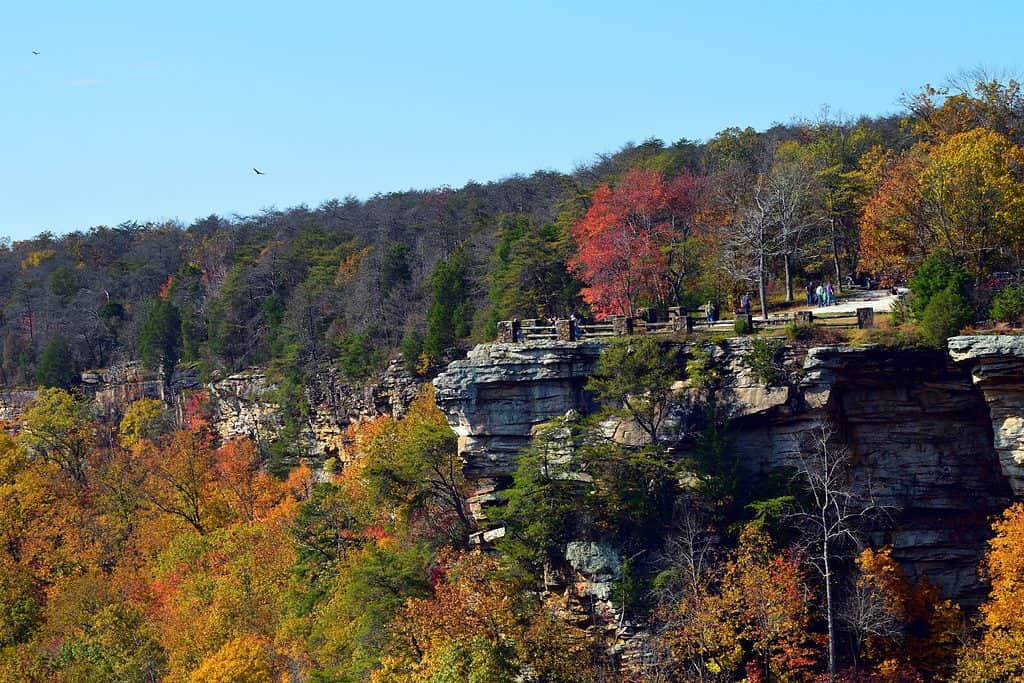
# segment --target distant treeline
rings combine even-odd
[[[927,88],[907,99],[904,115],[846,120],[827,117],[767,129],[727,128],[706,142],[647,140],[601,156],[568,174],[544,171],[483,184],[326,201],[316,208],[302,206],[245,217],[209,216],[190,225],[129,223],[57,236],[47,233],[0,248],[0,383],[68,385],[78,371],[136,358],[167,371],[177,362],[196,363],[207,376],[260,364],[295,384],[322,363],[335,363],[349,378],[363,378],[399,354],[413,371],[428,371],[462,343],[492,338],[496,321],[513,317],[566,316],[573,310],[601,314],[651,303],[697,306],[712,298],[729,303],[739,291],[757,287],[763,298],[785,284],[791,299],[794,279],[840,282],[858,268],[890,281],[906,278],[931,253],[941,250],[974,276],[1019,266],[1015,221],[1024,211],[1020,165],[1024,111],[1018,83],[979,79],[957,91]],[[627,253],[642,242],[648,253]]]

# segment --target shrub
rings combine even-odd
[[[921,264],[909,282],[912,295],[910,306],[916,316],[922,317],[933,298],[950,289],[957,293],[961,294],[971,278],[964,268],[954,260],[952,256],[946,252],[938,251],[929,255]]]
[[[786,336],[791,340],[810,345],[829,345],[842,344],[848,342],[848,335],[847,331],[839,328],[812,324],[791,323],[785,327]]]
[[[815,339],[816,335],[816,329],[815,325],[806,323],[794,323],[786,324],[785,331],[786,335],[790,340],[797,341],[811,341]]]
[[[906,349],[919,347],[923,345],[919,325],[912,323],[898,324],[883,324],[870,329],[858,330],[854,340],[855,344],[860,346],[869,345],[876,345],[893,349]]]
[[[745,316],[737,316],[734,320],[734,330],[736,334],[746,335],[753,332],[753,325],[749,318]]]
[[[742,360],[744,365],[766,386],[772,386],[780,381],[783,373],[780,365],[776,359],[781,346],[779,342],[763,338],[758,338],[753,340],[751,352],[745,355]]]
[[[959,292],[951,285],[931,298],[921,317],[922,334],[926,343],[931,346],[938,348],[944,348],[949,337],[955,335],[974,318],[973,312]]]
[[[1019,285],[1006,288],[994,298],[990,311],[991,318],[997,321],[1018,324],[1024,317],[1024,285]]]

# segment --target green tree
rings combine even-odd
[[[458,249],[448,259],[439,263],[435,268],[428,281],[432,296],[426,319],[426,333],[424,341],[424,352],[434,362],[440,361],[447,350],[459,340],[465,338],[470,332],[472,320],[472,310],[470,298],[469,261],[464,251]]]
[[[949,286],[931,298],[921,317],[921,322],[923,337],[928,344],[937,348],[945,348],[947,339],[958,334],[960,330],[974,320],[974,313],[963,297],[953,286]]]
[[[62,335],[58,334],[52,337],[42,353],[36,373],[36,380],[39,385],[45,387],[57,387],[65,389],[70,388],[76,378],[73,366],[70,349],[66,339]]]
[[[74,271],[66,266],[62,265],[54,269],[50,277],[50,287],[52,292],[60,299],[62,304],[66,304],[80,288],[80,285]]]
[[[495,332],[494,324],[499,320],[556,316],[565,317],[578,305],[580,285],[565,268],[565,262],[571,255],[571,242],[567,230],[555,224],[538,225],[525,216],[503,215],[498,223],[498,241],[492,256],[492,269],[488,276],[491,308],[486,334],[491,337]]]
[[[1009,286],[993,298],[990,315],[993,319],[1003,322],[1018,324],[1024,319],[1024,285]]]
[[[182,347],[182,325],[179,311],[173,303],[162,298],[151,299],[148,313],[140,331],[139,350],[142,361],[148,368],[159,369],[163,372],[165,380],[169,382],[175,366],[179,359]]]
[[[615,340],[604,349],[587,387],[596,394],[597,399],[611,411],[633,419],[638,427],[645,432],[651,442],[658,442],[659,432],[672,408],[675,393],[672,387],[681,374],[677,362],[678,349],[670,345],[664,345],[652,337],[640,336]]]
[[[462,464],[458,456],[456,437],[444,416],[434,402],[432,387],[412,402],[405,416],[373,438],[367,447],[367,462],[364,472],[370,491],[381,500],[400,508],[408,515],[415,511],[433,510],[439,524],[444,526],[454,542],[462,543],[473,524],[464,500],[465,481],[462,472]]]
[[[949,289],[961,295],[971,279],[965,268],[961,265],[947,252],[941,250],[932,253],[922,262],[908,283],[912,291],[911,310],[916,316],[921,317],[934,297],[945,290]]]
[[[88,412],[88,405],[63,389],[57,388],[42,388],[22,416],[22,430],[17,439],[19,445],[30,459],[37,459],[55,464],[78,482],[85,483],[87,459],[93,447],[93,425]]]
[[[537,428],[530,445],[519,457],[512,485],[503,494],[502,505],[493,515],[506,526],[506,535],[500,542],[501,551],[514,562],[536,574],[542,570],[544,563],[560,561],[565,542],[587,535],[588,516],[581,503],[593,485],[593,476],[579,457],[574,457],[589,435],[577,417],[569,416],[553,420]]]

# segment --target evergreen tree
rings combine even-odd
[[[432,301],[427,313],[424,351],[432,361],[437,362],[442,358],[446,350],[452,346],[459,340],[469,335],[472,318],[472,309],[470,299],[469,260],[461,249],[455,251],[450,258],[439,263],[430,276],[429,283],[432,294]]]
[[[69,388],[75,380],[75,375],[69,346],[67,341],[62,335],[56,334],[49,342],[43,352],[36,373],[36,380],[39,385],[49,387]]]
[[[180,356],[182,348],[182,327],[180,314],[176,306],[171,302],[160,298],[152,300],[149,311],[140,331],[139,344],[140,357],[146,367],[153,369],[161,369],[168,381]]]

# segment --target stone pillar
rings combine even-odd
[[[812,311],[797,311],[795,314],[795,321],[797,324],[806,325],[812,324],[814,319]]]
[[[693,333],[694,329],[694,320],[688,315],[682,315],[683,326],[683,330],[688,335]]]
[[[558,319],[555,324],[556,339],[559,341],[573,341],[572,326],[572,322],[567,319]]]
[[[634,330],[634,319],[629,317],[621,316],[612,316],[613,334],[616,336],[629,336],[633,334]]]
[[[859,329],[869,329],[874,327],[874,309],[869,307],[857,308],[857,324]]]

